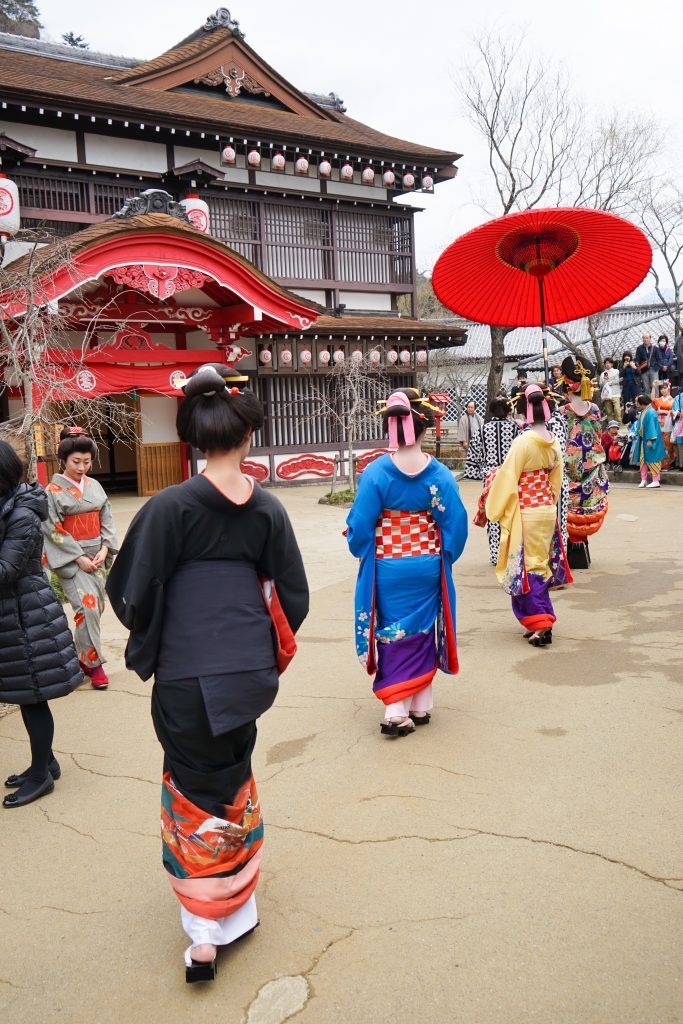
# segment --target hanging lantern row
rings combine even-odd
[[[368,186],[375,186],[376,176],[380,172],[383,186],[387,188],[401,187],[408,190],[416,187],[416,175],[408,171],[398,176],[394,170],[389,168],[377,173],[374,167],[368,163],[361,169],[361,182]],[[270,170],[276,173],[285,173],[287,161],[284,149],[276,149],[270,156]],[[233,143],[229,143],[221,149],[221,163],[226,166],[236,166],[239,152]],[[262,164],[262,156],[260,148],[253,146],[246,149],[246,163],[249,168],[255,170],[260,169]],[[300,155],[294,161],[294,173],[300,176],[309,176],[312,164],[306,156]],[[317,166],[317,176],[322,179],[328,179],[332,177],[333,165],[329,159],[322,157]],[[339,176],[342,181],[353,182],[355,170],[352,163],[348,159],[339,165]],[[419,185],[422,191],[432,192],[434,187],[434,178],[429,174],[424,174]]]
[[[312,369],[316,366],[322,369],[328,369],[342,366],[349,358],[352,363],[361,363],[366,357],[362,349],[357,345],[353,347],[348,355],[342,347],[327,346],[320,348],[316,356],[306,345],[298,351],[298,363],[303,368]],[[396,348],[392,347],[384,352],[378,348],[370,349],[367,353],[367,359],[371,366],[380,367],[384,355],[386,365],[397,368],[410,366],[413,362],[413,353],[407,348]],[[259,363],[265,369],[274,369],[274,353],[270,344],[265,343],[260,346]],[[295,352],[285,344],[277,354],[279,366],[286,369],[293,367]],[[414,355],[415,366],[426,366],[428,361],[427,348],[418,348]]]
[[[12,237],[20,230],[20,212],[19,193],[16,183],[10,179],[4,174],[0,174],[0,242]]]

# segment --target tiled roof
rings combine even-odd
[[[600,316],[598,329],[602,340],[602,352],[622,352],[625,348],[633,351],[645,330],[656,337],[660,334],[666,334],[672,341],[674,334],[672,319],[661,305],[617,306]],[[486,360],[490,358],[491,351],[490,328],[485,325],[454,320],[437,322],[447,325],[464,327],[467,331],[467,341],[455,354],[455,359],[471,361]],[[517,328],[505,336],[505,350],[506,360],[521,360],[530,359],[541,354],[542,348],[540,328]],[[592,345],[585,318],[560,326],[575,345]],[[561,342],[549,332],[549,354],[560,357],[568,354]]]
[[[110,67],[89,62],[85,51],[69,47],[59,47],[59,53],[39,51],[33,46],[20,50],[0,39],[0,92],[5,100],[13,99],[24,104],[32,102],[47,107],[62,106],[78,112],[99,113],[109,117],[132,118],[226,135],[233,132],[247,136],[270,136],[275,141],[303,143],[315,147],[334,147],[355,155],[372,157],[382,154],[417,165],[450,165],[460,154],[424,146],[386,135],[335,110],[326,109],[321,117],[296,114],[265,105],[231,102],[219,94],[214,98],[210,93],[195,95],[189,92],[164,91],[146,86],[117,84],[117,76]],[[200,40],[188,43],[187,47],[197,46]],[[169,55],[163,55],[155,60],[163,61]],[[140,66],[129,71],[136,75]]]
[[[339,317],[328,315],[321,315],[310,332],[314,335],[331,335],[335,337],[348,336],[348,340],[354,340],[354,336],[365,337],[374,335],[378,341],[396,338],[415,341],[438,342],[438,347],[451,346],[462,346],[466,336],[462,325],[451,325],[436,321],[428,321],[404,317],[367,314],[369,315],[343,315]],[[287,333],[293,333],[290,328]]]

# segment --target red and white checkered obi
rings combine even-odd
[[[437,526],[430,512],[426,511],[415,512],[398,510],[383,510],[376,527],[375,534],[376,541],[375,552],[377,558],[397,558],[409,556],[441,554],[440,534]]]
[[[519,478],[518,491],[519,502],[521,510],[554,505],[555,501],[549,480],[549,472],[546,468],[523,473]]]

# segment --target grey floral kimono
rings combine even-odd
[[[49,510],[48,519],[43,525],[46,562],[59,578],[64,592],[74,611],[74,635],[80,661],[90,669],[104,663],[99,619],[104,609],[106,568],[110,566],[119,547],[110,504],[102,487],[96,480],[85,476],[82,494],[74,482],[58,472],[46,488]],[[76,563],[80,556],[94,557],[104,544],[109,548],[106,564],[93,573],[88,573]]]

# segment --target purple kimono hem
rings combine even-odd
[[[535,573],[528,573],[527,580],[529,587],[528,593],[517,596],[512,596],[512,609],[518,620],[528,629],[538,630],[551,628],[556,619],[549,593],[549,584],[552,580],[545,580],[539,575]]]
[[[372,690],[385,701],[387,697],[402,699],[397,693],[411,690],[411,683],[420,682],[425,679],[424,683],[412,687],[412,692],[416,692],[424,686],[428,685],[436,670],[437,657],[434,628],[426,633],[421,632],[389,643],[377,643],[378,667]]]

